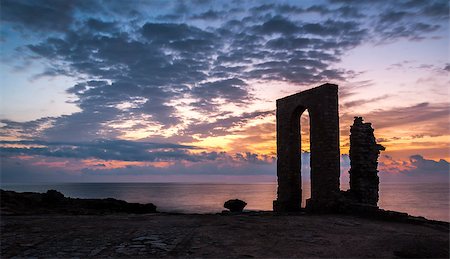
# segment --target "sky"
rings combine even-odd
[[[279,98],[327,83],[339,84],[339,105],[341,160],[341,179],[348,182],[349,157],[349,130],[354,116],[361,116],[373,125],[378,143],[386,147],[378,160],[381,181],[449,181],[450,142],[449,103],[450,68],[449,53],[449,3],[445,0],[354,1],[350,0],[304,1],[211,1],[207,0],[177,1],[118,1],[1,0],[0,5],[0,76],[1,80],[0,125],[1,181],[6,182],[247,182],[274,182],[276,178],[276,140],[275,101]],[[302,177],[307,180],[309,168],[309,119],[306,111],[301,117],[302,133]]]

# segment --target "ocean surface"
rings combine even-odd
[[[223,204],[226,200],[237,198],[248,202],[246,210],[272,210],[272,202],[276,197],[276,184],[272,183],[264,184],[217,184],[203,183],[199,184],[185,183],[63,183],[59,184],[1,184],[1,188],[5,190],[40,192],[44,192],[50,189],[61,191],[65,196],[77,198],[114,198],[124,200],[129,202],[150,203],[157,205],[159,211],[168,212],[201,213],[214,213],[223,211]],[[384,209],[405,212],[415,216],[423,216],[430,219],[449,221],[449,183],[383,183],[380,187],[380,197],[379,206]],[[305,199],[310,197],[310,186],[307,182],[303,185],[303,207]],[[349,186],[340,186],[345,190]]]

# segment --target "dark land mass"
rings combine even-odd
[[[24,192],[20,193],[12,191],[8,191],[0,190],[1,215],[25,215],[48,214],[63,214],[84,215],[99,214],[122,213],[134,213],[138,214],[147,213],[152,213],[156,212],[156,206],[151,203],[147,204],[131,203],[124,201],[111,198],[103,199],[82,199],[65,197],[63,194],[55,190],[49,190],[45,193]]]
[[[98,214],[92,207],[88,214],[84,209],[78,213],[74,210],[56,210],[51,208],[44,212],[23,214],[19,208],[15,212],[6,206],[4,192],[2,192],[1,243],[1,257],[57,257],[61,258],[74,257],[84,258],[119,257],[181,257],[185,258],[214,257],[248,257],[292,258],[305,257],[354,257],[449,258],[449,226],[447,222],[431,221],[420,218],[407,217],[393,213],[380,217],[369,218],[365,216],[335,214],[315,215],[302,213],[290,214],[278,214],[271,212],[254,212],[211,214],[181,214],[159,213],[135,214],[143,211],[131,213],[124,211],[106,212],[101,206]],[[16,199],[16,206],[21,204]],[[8,197],[10,202],[15,199]]]

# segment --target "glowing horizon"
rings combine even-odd
[[[187,179],[190,170],[199,175],[216,175],[219,180],[235,175],[265,179],[275,175],[276,148],[275,100],[279,98],[329,82],[339,85],[340,146],[344,161],[349,149],[349,129],[355,115],[373,124],[378,142],[386,147],[380,159],[380,172],[386,174],[438,176],[448,182],[450,161],[449,100],[449,46],[448,2],[439,0],[418,3],[411,1],[348,2],[344,1],[270,1],[230,4],[219,1],[155,1],[151,2],[93,1],[88,4],[77,2],[28,1],[2,2],[1,53],[2,98],[0,115],[2,168],[3,181],[34,181],[38,179],[72,181],[79,179],[119,179],[135,178],[138,173],[170,179]],[[308,117],[306,111],[302,118],[302,151],[309,152]]]

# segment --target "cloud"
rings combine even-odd
[[[420,123],[426,127],[429,127],[429,131],[442,132],[447,129],[448,125],[442,125],[439,119],[445,118],[450,112],[449,104],[444,103],[430,103],[426,102],[407,107],[397,107],[385,110],[376,110],[364,116],[374,118],[378,129],[390,127],[396,127]],[[428,122],[433,123],[431,127]]]
[[[274,158],[264,155],[260,155],[248,152],[231,155],[224,152],[199,152],[195,153],[189,152],[198,148],[193,146],[168,143],[140,142],[136,141],[99,139],[91,142],[50,142],[39,140],[5,141],[0,141],[0,153],[3,157],[28,156],[36,156],[75,159],[97,159],[107,161],[128,161],[151,162],[184,161],[197,162],[210,160],[213,161],[219,160],[254,163],[272,163]]]
[[[414,155],[409,157],[409,160],[405,161],[400,160],[396,160],[389,156],[384,155],[380,157],[379,168],[381,176],[387,180],[391,179],[396,180],[402,179],[406,181],[439,181],[448,182],[450,175],[450,163],[443,159],[437,161],[425,158],[421,155]]]
[[[63,169],[59,168],[44,166],[45,165],[37,166],[33,164],[41,158],[35,158],[31,160],[24,160],[20,158],[0,156],[0,165],[1,173],[0,175],[2,183],[11,183],[18,182],[16,183],[43,182],[64,182],[72,180],[76,180],[70,175],[74,173],[69,166]]]
[[[407,38],[411,40],[420,40],[424,39],[426,34],[439,30],[443,26],[439,23],[436,23],[436,20],[444,19],[448,19],[448,12],[443,10],[449,10],[448,1],[429,1],[425,4],[413,4],[412,1],[408,2],[404,2],[402,6],[406,7],[401,11],[397,11],[389,5],[384,6],[386,11],[378,15],[378,19],[375,20],[375,24],[374,31],[382,41],[390,41],[402,38]],[[422,19],[417,19],[417,17],[422,17]]]
[[[270,175],[275,176],[276,168],[276,161],[275,157],[248,152],[231,154],[226,152],[208,152],[192,153],[186,152],[196,147],[167,143],[156,143],[144,142],[99,140],[92,142],[51,142],[33,140],[33,141],[1,141],[2,180],[6,182],[29,181],[76,181],[80,179],[87,181],[94,179],[98,180],[113,179],[119,176],[123,179],[144,179],[148,176],[162,176],[158,179],[168,179],[172,176],[191,175],[221,175],[226,176],[236,175],[253,176]],[[442,159],[438,161],[427,159],[420,155],[411,156],[407,161],[398,160],[386,155],[381,155],[379,165],[381,181],[437,181],[448,181],[450,165],[447,161]],[[345,154],[341,156],[341,182],[348,182],[348,172],[350,165],[349,156]],[[309,167],[310,153],[302,151],[302,180],[309,181]],[[171,162],[161,166],[154,162]],[[116,162],[122,163],[122,165],[109,167]],[[15,145],[16,148],[8,148],[7,145]],[[20,148],[16,147],[19,145],[27,146]],[[132,176],[136,178],[126,178]]]
[[[179,160],[193,160],[200,159],[200,156],[192,155],[187,152],[188,149],[193,149],[193,147],[184,145],[161,143],[136,142],[121,140],[103,140],[88,142],[61,142],[31,141],[2,141],[1,144],[5,144],[28,145],[25,147],[12,147],[4,146],[0,148],[1,155],[32,155],[52,157],[85,159],[92,158],[105,160],[140,161],[163,161],[176,159]]]
[[[24,27],[21,29],[31,29],[41,31],[63,31],[70,27],[74,21],[73,12],[75,8],[75,2],[67,1],[50,0],[35,2],[37,1],[17,0],[7,0],[2,1],[1,20],[7,22],[18,24]]]
[[[3,147],[1,151],[13,155],[29,155],[65,158],[141,161],[203,161],[234,160],[262,161],[256,154],[193,153],[190,147],[177,146],[161,151],[162,147],[151,147],[143,142],[121,142],[126,133],[151,143],[167,141],[193,141],[192,136],[213,137],[242,133],[242,144],[261,140],[269,143],[272,135],[258,136],[245,131],[249,129],[273,129],[273,121],[251,126],[255,119],[273,116],[273,111],[263,111],[253,107],[257,101],[253,82],[283,81],[303,87],[329,81],[343,81],[354,76],[356,72],[339,69],[339,63],[348,50],[375,39],[381,43],[402,39],[415,40],[430,36],[442,28],[448,14],[441,11],[448,7],[447,1],[403,1],[399,4],[387,1],[331,1],[333,4],[311,5],[307,3],[283,4],[246,3],[237,7],[205,2],[201,8],[183,1],[174,2],[100,1],[81,2],[6,0],[2,2],[1,18],[9,32],[25,32],[32,40],[26,40],[17,55],[30,61],[42,63],[47,68],[36,77],[69,76],[77,82],[66,89],[78,111],[72,114],[24,122],[1,120],[2,137],[36,141],[33,147]],[[416,106],[374,111],[365,115],[369,118],[383,118],[384,121],[374,121],[378,129],[422,123],[418,134],[444,133],[449,129],[437,122],[449,114],[448,104],[421,103]],[[366,100],[355,100],[344,104],[346,108],[386,97],[382,96]],[[133,135],[137,130],[146,133]],[[374,10],[367,5],[376,5]]]
[[[146,176],[156,175],[163,176],[161,179],[170,179],[171,176],[187,176],[191,177],[200,176],[204,177],[217,175],[222,176],[222,179],[227,176],[254,176],[253,181],[260,176],[271,176],[275,179],[276,163],[271,162],[263,163],[253,163],[246,160],[248,159],[244,154],[244,161],[229,160],[209,161],[205,163],[197,163],[191,164],[175,163],[163,168],[148,166],[135,166],[112,169],[107,170],[103,169],[86,168],[82,170],[83,177],[90,178],[97,176],[102,176],[102,178],[106,178],[110,176],[119,176],[124,177],[137,176],[145,179]]]
[[[299,27],[297,25],[290,21],[282,17],[274,17],[264,23],[256,28],[256,31],[261,33],[268,34],[278,33],[287,34],[291,34],[295,33],[299,31]]]
[[[381,96],[369,99],[360,99],[347,102],[346,102],[341,105],[347,108],[358,106],[369,103],[374,102],[381,100],[384,100],[390,97],[389,95],[385,95]]]
[[[433,174],[433,173],[445,175],[448,177],[450,172],[450,163],[443,159],[437,161],[426,159],[423,156],[419,155],[412,155],[414,156],[410,156],[410,162],[414,169],[410,170],[405,170],[405,173],[410,174]]]
[[[353,38],[357,41],[359,37],[360,39],[365,34],[365,30],[359,30],[359,24],[355,22],[344,22],[338,21],[328,20],[323,23],[308,23],[303,25],[302,29],[304,33],[322,36],[330,36],[341,37],[345,36]]]
[[[352,112],[341,113],[340,118],[341,125],[351,124],[354,116],[360,116],[372,122],[377,132],[383,131],[384,133],[394,132],[398,129],[402,129],[402,135],[409,131],[411,135],[443,136],[448,134],[448,125],[442,121],[446,121],[450,110],[448,103],[433,103],[423,102],[411,106],[399,107],[394,107],[387,109],[378,109],[365,113],[357,115]],[[344,130],[341,135],[348,135],[348,129]],[[354,105],[353,101],[349,102],[342,105]],[[364,100],[356,100],[356,105]]]
[[[226,177],[233,176],[252,177],[252,183],[259,177],[264,180],[270,175],[270,181],[274,181],[276,164],[273,157],[259,155],[252,153],[239,153],[232,155],[222,152],[199,153],[196,159],[185,159],[178,157],[172,161],[161,166],[156,161],[123,162],[123,160],[111,161],[96,160],[92,161],[74,158],[49,156],[27,156],[26,158],[14,156],[0,156],[1,178],[3,183],[20,182],[76,182],[85,181],[89,182],[96,181],[155,181],[179,181],[183,179],[188,181],[194,179],[200,180],[210,179],[223,181]],[[109,167],[117,162],[120,166]],[[215,178],[210,176],[221,176]]]
[[[177,40],[189,38],[208,38],[212,36],[211,34],[195,27],[184,24],[162,23],[147,23],[143,25],[141,32],[143,36],[149,40],[158,42],[161,41],[167,43],[171,40]]]
[[[46,130],[47,128],[52,127],[55,118],[49,117],[44,117],[39,119],[23,122],[18,122],[10,120],[4,119],[0,120],[0,123],[4,125],[1,126],[0,136],[4,138],[31,139],[37,137],[42,136],[42,132]]]
[[[329,21],[315,29],[308,25],[299,25],[282,16],[259,18],[252,24],[243,23],[241,28],[231,28],[227,22],[217,28],[200,28],[184,23],[167,23],[145,22],[133,31],[124,31],[124,24],[87,16],[85,22],[80,25],[69,27],[62,36],[51,36],[39,43],[28,45],[30,55],[48,62],[47,70],[41,75],[51,76],[61,74],[90,79],[78,83],[66,91],[77,98],[74,102],[82,111],[73,114],[54,118],[52,126],[40,134],[47,140],[62,140],[67,137],[84,141],[92,140],[100,137],[117,138],[123,132],[109,125],[126,118],[139,118],[158,124],[165,129],[178,126],[183,120],[173,102],[193,97],[193,101],[183,101],[187,109],[198,109],[212,116],[227,103],[246,105],[253,102],[252,90],[247,81],[257,79],[287,81],[304,85],[329,80],[343,80],[347,71],[329,68],[340,58],[327,50],[339,51],[357,45],[364,33],[356,23]],[[302,30],[312,34],[334,36],[329,39],[305,37]],[[120,109],[126,105],[133,107],[128,109]],[[275,35],[267,38],[263,35]]]
[[[115,22],[107,22],[97,19],[91,18],[87,20],[86,25],[90,30],[100,32],[110,32],[115,30],[117,25],[117,23]]]
[[[448,13],[449,7],[449,2],[444,0],[440,0],[442,1],[435,1],[434,3],[432,0],[430,4],[425,6],[421,11],[424,14],[431,17],[440,19],[445,20],[449,18],[449,11]]]
[[[191,96],[198,100],[193,105],[199,109],[211,110],[216,108],[215,102],[219,97],[223,101],[229,103],[238,103],[247,102],[251,100],[247,89],[245,88],[247,85],[244,81],[237,78],[232,78],[216,81],[203,83],[196,87],[191,91]]]
[[[170,143],[160,143],[144,142],[121,140],[115,140],[100,139],[90,142],[71,142],[67,141],[55,142],[50,142],[42,140],[21,140],[13,141],[1,140],[0,144],[5,145],[34,145],[55,146],[59,146],[88,147],[93,146],[101,148],[99,149],[104,149],[115,146],[129,148],[144,148],[153,149],[168,148],[172,148],[193,149],[193,146],[176,144]]]
[[[338,8],[336,11],[340,14],[342,18],[354,18],[352,19],[364,18],[365,16],[362,12],[362,11],[355,7],[351,6],[345,6]]]
[[[192,177],[196,175],[211,176],[252,176],[254,180],[263,175],[276,177],[276,161],[273,157],[263,156],[252,153],[239,153],[232,156],[225,153],[216,153],[212,152],[203,160],[183,162],[182,160],[176,160],[162,167],[154,164],[131,164],[110,168],[106,162],[101,163],[94,161],[92,165],[84,164],[78,160],[68,158],[54,157],[47,158],[37,157],[22,159],[12,156],[2,156],[2,182],[47,181],[92,181],[93,179],[102,181],[115,179],[141,181],[145,179],[154,179],[147,177],[158,176],[160,180],[175,179],[182,176]],[[427,159],[420,155],[411,156],[409,161],[395,160],[388,156],[383,155],[380,159],[379,166],[381,182],[402,181],[415,181],[419,182],[434,181],[448,181],[449,175],[449,163],[444,160],[436,161]],[[345,185],[349,178],[348,172],[350,164],[348,155],[341,155],[341,183]],[[309,154],[305,151],[302,155],[302,181],[310,181]]]
[[[275,158],[268,156],[264,156],[248,152],[231,155],[224,152],[212,152],[210,153],[203,153],[198,156],[203,156],[202,160],[190,161],[179,159],[162,166],[154,163],[126,163],[121,166],[110,167],[108,162],[97,162],[103,160],[95,160],[88,164],[85,160],[81,161],[73,158],[57,157],[48,157],[36,156],[23,159],[13,156],[1,156],[2,162],[1,166],[2,170],[2,182],[19,182],[34,181],[41,182],[64,181],[107,181],[128,180],[140,181],[147,179],[152,179],[157,176],[161,180],[166,181],[169,179],[179,179],[184,176],[201,176],[206,178],[208,176],[251,176],[255,177],[262,176],[271,176],[273,181],[275,174],[276,168]],[[192,179],[201,179],[198,177]],[[113,163],[118,161],[110,161]]]
[[[80,21],[85,19],[89,20],[94,19],[88,24],[95,26],[101,24],[95,23],[98,17],[115,20],[129,19],[127,17],[133,17],[137,19],[143,16],[149,17],[145,14],[149,7],[147,3],[135,1],[108,1],[107,3],[101,0],[81,1],[70,1],[48,0],[35,1],[31,0],[6,0],[2,2],[2,7],[0,19],[4,22],[11,24],[14,29],[29,33],[46,33],[50,32],[63,33],[69,29],[78,26]],[[152,1],[153,8],[165,9],[172,4],[164,1]]]
[[[222,15],[220,12],[212,10],[208,10],[208,11],[198,14],[191,16],[191,19],[206,20],[216,20],[222,17]]]
[[[239,131],[236,131],[235,127],[245,124],[250,121],[259,118],[263,118],[274,114],[274,111],[253,111],[255,112],[244,113],[238,116],[229,116],[225,118],[220,118],[213,121],[197,121],[189,125],[186,130],[184,134],[190,135],[197,134],[202,137],[215,136],[222,136],[235,133],[239,133]]]
[[[450,72],[450,64],[448,63],[447,63],[444,68],[444,70]]]

